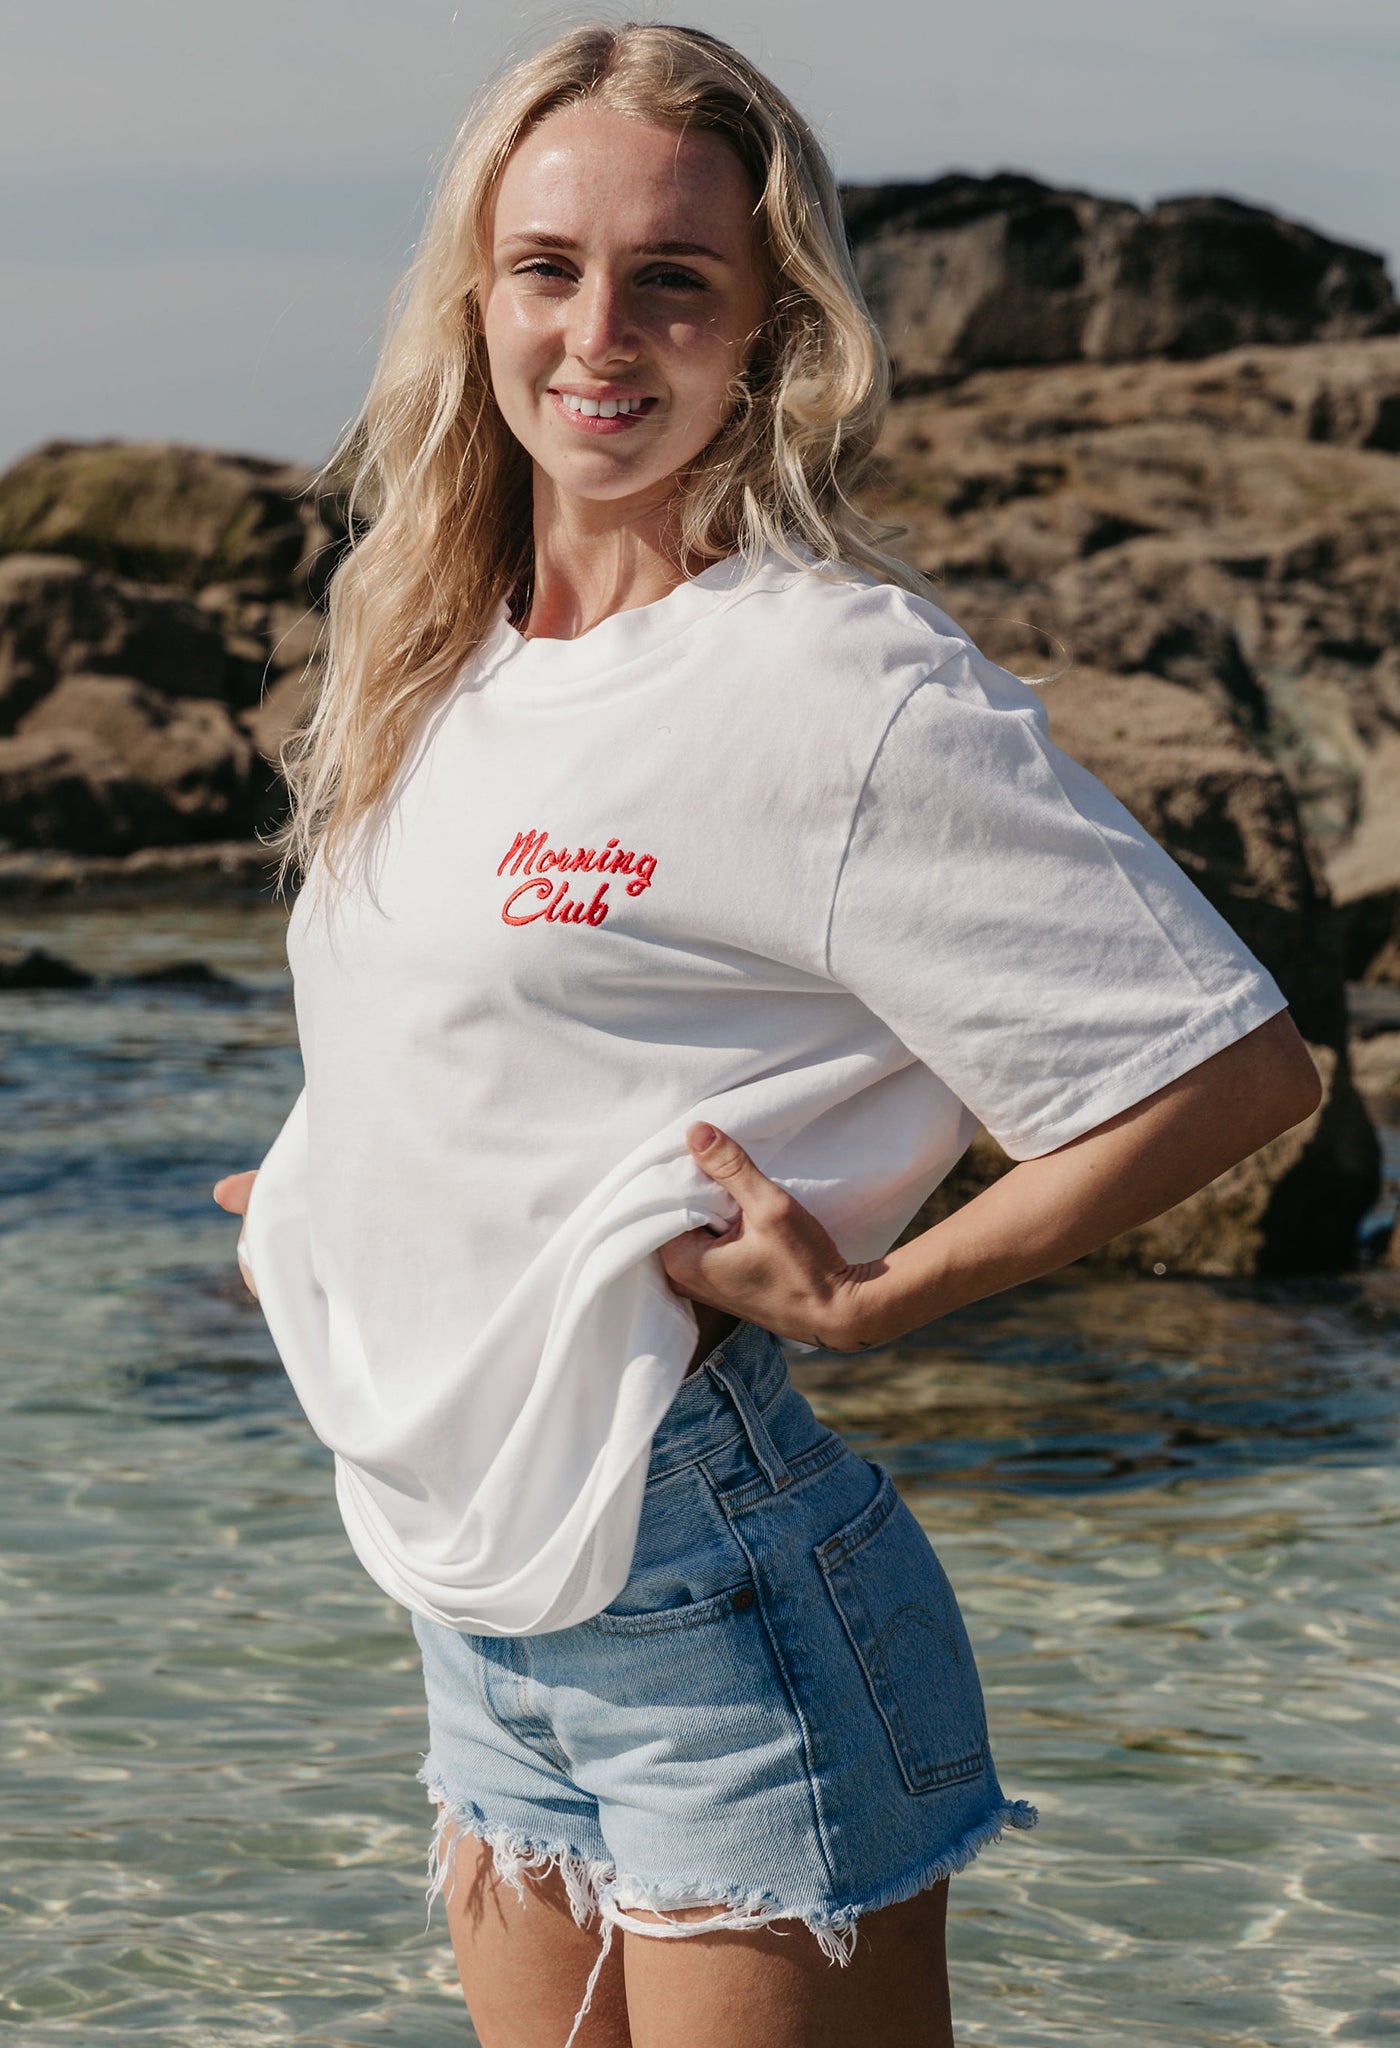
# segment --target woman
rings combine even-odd
[[[1316,1107],[1318,1082],[1273,981],[1107,791],[1050,745],[1034,693],[983,658],[851,505],[886,403],[886,364],[848,263],[831,172],[799,114],[741,55],[695,30],[578,29],[498,82],[452,155],[358,429],[367,519],[331,586],[329,682],[287,765],[295,801],[282,848],[307,871],[288,931],[307,1084],[261,1166],[215,1189],[245,1220],[244,1265],[313,1427],[335,1451],[337,1496],[352,1544],[378,1583],[410,1610],[423,1657],[431,1746],[420,1775],[438,1809],[428,1900],[442,1887],[465,1994],[485,2048],[949,2043],[943,1936],[947,1878],[1004,1829],[1036,1818],[998,1786],[967,1634],[933,1551],[885,1476],[824,1429],[788,1380],[780,1338],[847,1351],[887,1342],[960,1305],[1058,1266],[1177,1201]],[[888,1251],[982,1120],[1021,1163],[953,1218]]]

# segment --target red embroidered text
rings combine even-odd
[[[568,924],[602,925],[608,914],[608,881],[599,882],[590,900],[570,894],[569,875],[627,876],[626,892],[637,897],[650,885],[656,864],[655,855],[623,849],[619,838],[611,838],[603,848],[552,848],[546,830],[532,829],[518,833],[497,869],[498,875],[526,876],[506,897],[501,914],[505,923],[520,926],[539,919]]]

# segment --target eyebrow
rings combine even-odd
[[[631,253],[642,256],[665,257],[704,257],[721,264],[728,264],[731,260],[707,245],[692,241],[674,240],[660,243],[635,246]],[[550,232],[526,230],[504,238],[507,245],[527,245],[562,250],[576,250],[579,245],[575,239]]]

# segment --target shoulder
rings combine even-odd
[[[727,626],[753,650],[762,648],[775,659],[793,690],[811,705],[824,694],[853,700],[882,721],[891,720],[918,698],[919,720],[937,716],[940,703],[963,702],[1043,720],[1042,702],[1030,686],[986,657],[961,625],[932,600],[844,564],[793,563],[771,553],[737,579],[725,610]]]

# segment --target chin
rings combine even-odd
[[[638,474],[625,466],[599,463],[595,461],[576,464],[563,463],[556,468],[541,464],[557,488],[566,490],[576,497],[604,502],[637,497],[657,490],[664,486],[674,471]]]

